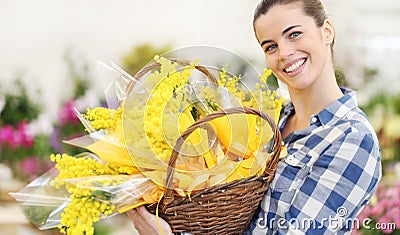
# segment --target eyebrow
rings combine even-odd
[[[282,36],[286,34],[286,33],[294,28],[301,26],[302,25],[295,25],[291,26],[283,30],[281,34]],[[261,48],[264,44],[272,42],[274,40],[263,40],[260,45],[261,45]]]

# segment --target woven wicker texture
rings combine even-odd
[[[167,188],[161,205],[159,205],[158,212],[159,216],[169,223],[174,233],[187,232],[194,234],[240,234],[244,232],[248,226],[270,182],[273,178],[280,153],[281,145],[281,135],[273,120],[266,114],[258,110],[249,108],[237,107],[213,113],[199,120],[187,129],[178,140],[170,159],[166,182]],[[259,115],[269,123],[274,132],[274,151],[270,157],[265,171],[263,175],[246,178],[238,180],[225,184],[217,185],[195,192],[189,197],[182,198],[171,189],[175,162],[177,158],[179,148],[190,133],[203,124],[215,118],[225,115],[235,114],[236,113],[243,113]],[[156,213],[157,204],[147,206],[152,213]]]

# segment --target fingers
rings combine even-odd
[[[138,213],[136,209],[133,209],[126,212],[126,213],[129,217],[131,220],[134,216],[135,218],[135,215]]]
[[[167,235],[172,234],[172,230],[171,229],[167,222],[165,222],[162,218],[158,218],[158,222],[156,216],[150,213],[143,205],[139,207],[126,212],[127,213],[135,228],[140,234],[158,234]]]
[[[149,212],[144,206],[141,206],[137,208],[137,213],[149,224],[154,228],[157,228],[158,232],[161,234],[169,235],[172,234],[172,231],[168,223],[160,217],[157,218],[157,217]],[[161,228],[162,232],[160,230]]]
[[[126,213],[132,222],[134,226],[137,230],[139,230],[143,227],[142,224],[145,223],[145,222],[139,213],[138,213],[136,209],[132,209],[132,210],[126,212]]]
[[[156,218],[155,215],[154,215],[149,212],[148,211],[144,206],[138,206],[140,207],[136,208],[138,214],[143,218],[150,224],[154,222],[156,222]]]

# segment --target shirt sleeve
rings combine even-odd
[[[376,188],[381,176],[380,153],[379,146],[371,134],[364,134],[356,132],[348,134],[340,140],[336,141],[332,144],[321,154],[313,165],[309,173],[295,191],[292,202],[283,219],[274,222],[278,223],[277,230],[278,234],[311,234],[338,234],[338,231],[351,231],[354,218],[357,216],[363,206],[368,202]],[[270,234],[271,230],[266,233]]]

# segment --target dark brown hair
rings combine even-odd
[[[315,22],[317,27],[321,27],[324,23],[324,21],[328,18],[323,5],[320,0],[262,0],[258,5],[255,11],[253,21],[253,26],[256,21],[261,15],[265,15],[272,7],[278,5],[282,5],[295,4],[300,3],[302,7],[305,14],[313,18]],[[331,45],[331,49],[333,48],[334,40]]]
[[[324,7],[321,2],[320,0],[262,0],[258,5],[255,11],[254,16],[253,23],[262,15],[266,14],[273,6],[278,5],[286,5],[296,3],[301,3],[304,11],[306,15],[310,16],[314,19],[317,26],[320,27],[323,25],[325,19],[327,19],[327,16],[325,12]]]

